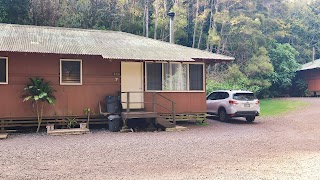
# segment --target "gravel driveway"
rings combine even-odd
[[[0,179],[114,179],[222,179],[320,179],[320,98],[302,98],[298,100],[311,102],[311,106],[302,108],[296,112],[277,117],[259,118],[253,123],[247,123],[243,120],[234,120],[230,123],[223,123],[210,118],[206,127],[192,124],[187,124],[190,130],[182,132],[150,132],[128,133],[115,133],[100,130],[86,135],[50,136],[43,134],[18,134],[10,135],[8,139],[0,141]]]

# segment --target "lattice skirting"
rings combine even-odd
[[[194,121],[202,123],[205,122],[207,113],[183,113],[181,114],[176,114],[175,117],[176,121]],[[161,116],[169,121],[172,121],[173,117],[172,119],[172,114],[160,114],[160,116]]]

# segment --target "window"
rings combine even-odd
[[[171,63],[156,63],[146,62],[146,90],[149,91],[155,91],[153,90],[160,91],[204,91],[204,64],[197,63],[175,63],[177,62]]]
[[[82,60],[60,59],[60,84],[63,85],[82,85]]]
[[[186,91],[187,89],[187,64],[175,63],[167,63],[165,64],[164,65],[164,79],[163,90],[172,91]]]
[[[255,95],[252,93],[237,93],[233,95],[233,97],[235,100],[246,101],[251,101],[256,99]]]
[[[207,100],[217,100],[217,97],[218,93],[214,92],[210,94],[207,98]]]
[[[8,58],[4,57],[0,57],[0,84],[8,84]]]
[[[162,64],[160,63],[146,63],[147,73],[146,73],[148,78],[147,89],[150,90],[162,90]]]
[[[203,85],[204,87],[203,80],[203,72],[204,72],[203,68],[203,64],[189,64],[189,74],[190,86],[190,90],[203,90]]]

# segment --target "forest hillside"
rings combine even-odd
[[[208,92],[214,89],[245,89],[254,91],[261,97],[268,97],[289,95],[296,96],[302,96],[306,94],[306,83],[296,77],[295,71],[303,64],[312,60],[312,49],[315,49],[315,59],[320,58],[320,0],[257,0],[253,1],[245,0],[0,0],[0,23],[29,24],[43,26],[53,26],[79,28],[122,31],[164,41],[169,41],[169,19],[167,13],[172,11],[176,13],[175,22],[175,43],[235,57],[236,59],[233,63],[216,65],[207,67],[208,80],[207,85]]]

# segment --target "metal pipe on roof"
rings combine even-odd
[[[170,18],[170,43],[174,44],[174,19],[175,13],[173,12],[169,12],[168,15]]]

